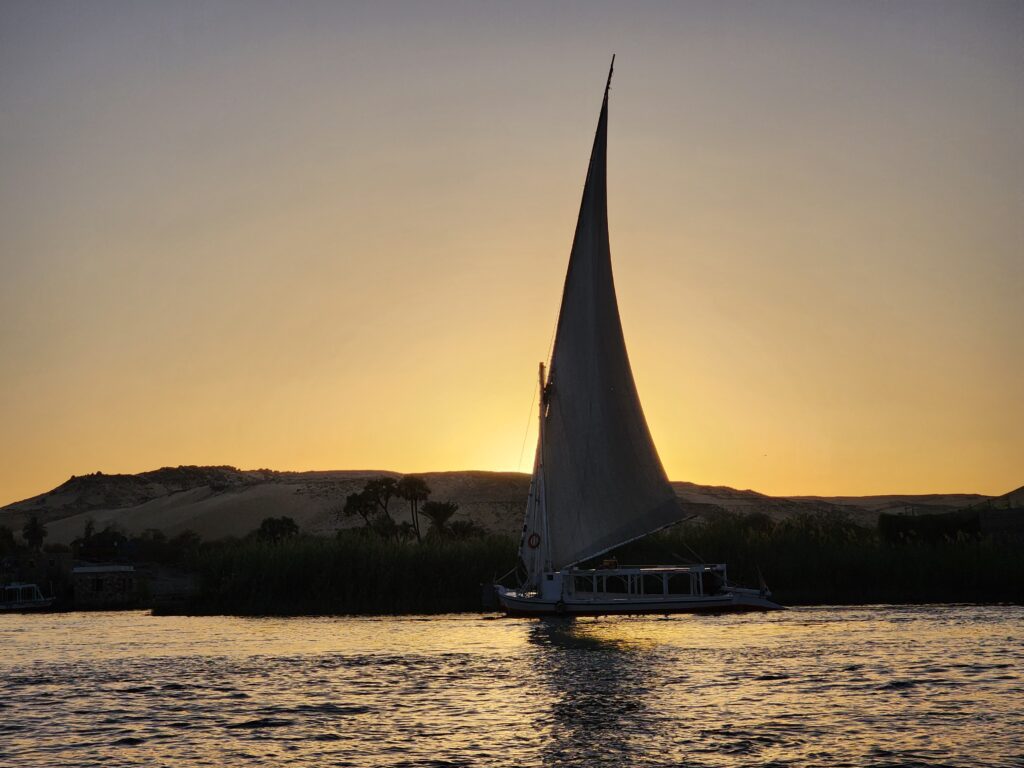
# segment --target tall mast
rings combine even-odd
[[[539,365],[539,424],[538,457],[538,487],[535,489],[540,507],[542,523],[544,552],[544,570],[551,570],[550,551],[551,553],[546,497],[546,485],[544,481],[544,435],[548,396],[545,365],[542,361]]]

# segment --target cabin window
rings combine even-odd
[[[644,574],[642,577],[642,593],[646,595],[664,595],[664,584],[662,574]]]
[[[624,576],[605,576],[605,592],[612,594],[629,594],[629,585],[628,578]]]
[[[712,595],[717,593],[720,589],[722,585],[722,579],[720,574],[713,571],[703,573],[703,593],[706,595]]]
[[[576,593],[590,593],[594,591],[593,584],[594,577],[590,576],[574,576],[574,589]]]
[[[676,595],[688,595],[692,594],[691,574],[687,573],[681,573],[679,574],[671,574],[668,578],[668,593]]]

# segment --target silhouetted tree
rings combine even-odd
[[[45,525],[40,522],[37,516],[33,515],[25,524],[22,530],[22,535],[29,547],[33,550],[38,551],[41,549],[43,541],[47,535],[47,531]]]
[[[8,526],[0,526],[0,555],[4,555],[12,553],[17,550],[17,544],[15,540],[13,531]]]
[[[167,539],[164,533],[158,529],[147,529],[140,534],[132,537],[127,541],[126,554],[133,560],[157,562],[164,562],[168,560],[169,556]]]
[[[459,540],[466,540],[483,536],[486,532],[482,527],[472,520],[457,520],[450,523],[447,528],[449,535],[453,538]]]
[[[398,539],[400,535],[400,528],[391,517],[385,514],[379,513],[372,518],[370,525],[370,529],[382,538],[389,539]]]
[[[444,535],[448,533],[448,521],[458,509],[458,504],[450,501],[443,502],[431,501],[427,501],[423,506],[421,510],[422,514],[430,519],[431,523],[431,531],[438,535]]]
[[[369,527],[376,508],[375,504],[363,492],[349,494],[341,510],[341,517],[353,517],[357,515],[363,519],[365,525]]]
[[[336,513],[339,518],[358,516],[362,518],[367,529],[385,538],[402,538],[402,529],[390,515],[389,506],[392,499],[398,495],[398,481],[390,477],[369,479],[360,493],[350,493],[341,509]]]
[[[121,556],[128,540],[126,536],[115,527],[109,524],[99,533],[94,533],[95,525],[91,520],[86,523],[85,531],[86,535],[72,542],[71,548],[76,557],[93,561],[114,560]]]
[[[366,483],[362,492],[365,498],[374,504],[380,513],[389,518],[389,505],[391,500],[396,494],[398,481],[390,477],[381,477],[370,480]]]
[[[397,538],[402,541],[410,541],[417,535],[414,527],[409,521],[403,521],[398,527]]]
[[[295,536],[299,534],[299,527],[291,517],[283,516],[278,518],[269,517],[264,519],[261,523],[255,534],[257,540],[265,542],[276,543]]]
[[[427,501],[431,492],[429,487],[423,478],[409,475],[405,475],[399,480],[396,487],[396,495],[410,502],[410,511],[413,529],[417,540],[421,540],[421,531],[419,521],[419,503]]]

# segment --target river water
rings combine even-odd
[[[1024,766],[1024,608],[962,606],[882,607],[806,608],[768,614],[542,620],[497,619],[489,616],[276,619],[153,617],[141,612],[0,616],[0,765],[9,766],[852,766]]]

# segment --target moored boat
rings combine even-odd
[[[0,612],[16,613],[23,612],[42,611],[51,608],[54,601],[53,597],[45,597],[36,584],[15,582],[0,587]]]
[[[568,268],[549,366],[540,365],[539,434],[514,586],[495,584],[497,599],[506,613],[518,615],[709,612],[779,609],[765,586],[757,590],[730,585],[724,563],[621,567],[611,561],[603,568],[580,567],[618,547],[679,522],[682,510],[664,471],[644,417],[625,346],[612,274],[607,218],[606,165],[608,102],[614,56],[605,89]]]

